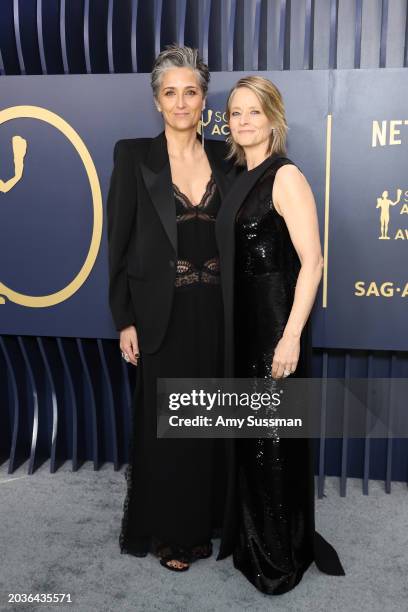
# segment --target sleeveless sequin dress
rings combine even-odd
[[[261,592],[278,595],[290,590],[298,584],[304,572],[315,558],[323,572],[342,575],[344,571],[334,548],[315,531],[313,450],[310,439],[276,438],[237,439],[237,455],[239,514],[237,539],[233,555],[234,564]],[[234,298],[235,338],[235,376],[270,379],[271,393],[279,391],[279,383],[271,377],[271,367],[275,348],[283,333],[293,303],[300,262],[284,219],[273,206],[272,191],[276,172],[281,166],[294,163],[287,158],[277,156],[273,162],[270,157],[254,170],[259,177],[245,198],[235,218],[235,294]],[[294,376],[304,377],[310,376],[311,349],[309,322],[302,333],[300,358]],[[247,171],[240,181],[251,180],[251,171]]]
[[[194,206],[174,184],[177,221],[178,245],[177,274],[170,322],[160,349],[154,354],[142,354],[137,370],[137,376],[133,405],[133,420],[129,462],[126,472],[127,488],[119,544],[122,553],[144,556],[149,552],[157,553],[165,547],[181,547],[188,551],[194,546],[208,543],[213,535],[217,535],[222,523],[225,483],[224,441],[220,439],[161,439],[156,437],[156,378],[187,377],[218,377],[223,375],[223,308],[220,283],[219,264],[214,228],[216,217],[221,204],[216,182],[212,176],[200,203]]]

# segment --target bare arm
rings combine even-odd
[[[277,172],[273,189],[273,201],[277,210],[284,218],[292,241],[301,262],[301,266],[296,285],[293,305],[282,337],[276,348],[272,369],[272,374],[276,377],[282,376],[284,369],[294,372],[299,358],[300,348],[300,336],[312,309],[322,276],[323,266],[316,205],[312,191],[308,182],[295,165],[287,165],[280,168]]]

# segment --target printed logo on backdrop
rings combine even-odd
[[[377,215],[378,228],[377,241],[408,241],[408,189],[403,189],[400,185],[393,188],[386,189],[372,201],[376,200],[375,211]],[[370,280],[369,282],[359,281],[355,282],[355,297],[383,297],[388,298],[396,296],[408,297],[408,282],[401,285],[389,280],[382,281]],[[397,145],[402,143],[398,138],[399,132],[396,126],[404,122],[392,121],[373,121],[372,128],[372,147]],[[383,244],[376,247],[380,249],[388,247]]]
[[[384,190],[381,197],[377,197],[377,204],[376,209],[379,209],[379,216],[380,234],[378,237],[379,240],[390,240],[391,238],[395,240],[404,240],[408,239],[408,231],[407,227],[401,228],[401,218],[396,216],[397,214],[401,215],[408,214],[408,189],[404,194],[404,198],[405,202],[401,202],[401,197],[404,191],[400,188],[396,188],[396,201],[391,201],[388,190]],[[402,205],[399,210],[395,211],[393,208],[393,221],[390,228],[390,208],[402,203]],[[392,236],[389,235],[389,229],[391,232]]]
[[[408,240],[408,187],[403,189],[399,186],[391,190],[385,189],[377,199],[376,210],[378,208],[380,233],[378,237],[379,240]],[[403,125],[408,125],[408,120],[394,120],[388,121],[384,120],[382,121],[373,121],[372,136],[372,147],[382,146],[383,147],[402,144],[400,131]],[[395,200],[392,198],[395,192]],[[407,215],[406,217],[401,217],[401,215]],[[396,205],[400,205],[395,209]]]
[[[377,240],[408,240],[408,190],[404,191],[400,188],[395,188],[395,200],[390,199],[389,190],[384,190],[379,198],[377,196],[377,202],[379,233]],[[371,280],[366,287],[364,281],[357,281],[355,284],[355,295],[358,297],[364,296],[391,297],[400,294],[401,297],[408,297],[408,282],[403,286],[395,286],[392,281],[385,281],[380,283]],[[407,217],[401,217],[401,215],[407,215]],[[403,226],[406,219],[405,227]],[[394,208],[399,205],[397,209]]]
[[[206,109],[203,113],[203,122],[200,121],[199,130],[200,135],[204,126],[204,133],[205,137],[227,137],[230,133],[228,126],[225,112],[217,109]]]
[[[35,106],[22,105],[6,108],[0,112],[0,125],[10,121],[17,121],[23,118],[29,118],[44,122],[61,132],[74,148],[82,161],[91,189],[93,212],[93,229],[88,251],[82,266],[77,272],[73,271],[72,280],[62,288],[46,295],[30,295],[16,290],[0,281],[0,304],[6,304],[6,299],[21,306],[41,308],[55,305],[68,299],[81,288],[92,270],[97,257],[101,241],[103,213],[101,191],[96,169],[91,156],[85,144],[74,128],[60,116],[46,108]],[[28,156],[27,149],[30,153],[30,145],[27,140],[18,134],[14,134],[11,143],[13,153],[14,175],[8,179],[0,175],[0,192],[6,195],[0,199],[3,207],[7,204],[6,194],[24,180],[24,170],[28,163],[35,164],[35,146]],[[28,216],[30,213],[30,200],[25,203]],[[52,173],[50,173],[50,179],[52,182]]]

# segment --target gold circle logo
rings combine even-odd
[[[62,289],[52,294],[40,296],[30,296],[15,291],[0,282],[0,293],[16,304],[31,307],[43,307],[52,306],[68,299],[81,287],[91,272],[99,250],[102,234],[103,214],[102,195],[96,169],[89,151],[77,132],[63,119],[58,115],[42,107],[26,105],[10,107],[0,111],[0,125],[8,121],[21,118],[31,118],[46,122],[61,132],[68,140],[76,150],[85,168],[91,190],[93,205],[93,228],[91,240],[86,258],[80,270],[70,283]],[[4,299],[0,294],[0,303],[5,303]]]

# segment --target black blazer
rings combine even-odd
[[[123,139],[116,142],[114,150],[114,166],[111,178],[107,201],[109,280],[109,302],[115,326],[118,331],[133,324],[137,329],[140,351],[148,353],[155,352],[160,346],[168,325],[174,290],[177,256],[177,222],[170,167],[165,134],[163,132],[154,138]],[[224,142],[205,139],[205,150],[222,199],[236,173],[233,163],[225,160],[227,149]]]

